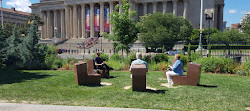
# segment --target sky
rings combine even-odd
[[[240,20],[243,15],[249,11],[250,11],[250,0],[225,0],[224,15],[224,21],[227,21],[227,27],[231,25],[232,24],[236,23],[240,23]],[[17,11],[18,10],[26,12],[31,12],[31,9],[27,6],[29,6],[33,3],[38,3],[41,1],[39,0],[2,0],[3,2],[3,6],[4,8],[8,8],[15,7]]]

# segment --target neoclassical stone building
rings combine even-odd
[[[108,32],[112,33],[111,28],[113,27],[109,23],[110,19],[109,14],[115,11],[119,11],[119,13],[123,13],[121,9],[115,10],[116,5],[122,4],[122,0],[40,0],[40,3],[32,4],[31,8],[33,13],[39,14],[45,23],[41,28],[41,35],[42,39],[51,39],[55,37],[66,39],[82,39],[90,37],[95,37],[99,36],[100,32]],[[139,17],[149,13],[161,12],[168,13],[172,13],[178,16],[182,16],[187,19],[193,24],[194,28],[198,28],[200,23],[200,0],[129,0],[130,5],[131,3],[131,8],[137,12],[137,16],[136,19],[139,19]],[[214,9],[214,17],[210,24],[212,28],[215,27],[222,31],[223,27],[223,18],[224,0],[204,0],[204,9]],[[205,29],[209,25],[205,18],[205,13],[204,16],[203,22]]]

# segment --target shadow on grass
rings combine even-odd
[[[96,84],[80,84],[82,85],[78,85],[81,86],[94,87],[101,87],[106,85]]]
[[[197,86],[209,88],[217,88],[217,86],[207,85],[198,84]]]
[[[106,79],[113,79],[119,77],[117,76],[110,76],[108,77],[104,78]]]
[[[147,89],[143,91],[136,91],[138,92],[142,92],[153,93],[160,94],[164,94],[166,93],[164,92],[168,90],[158,90]]]
[[[19,83],[25,81],[25,80],[40,79],[49,77],[52,75],[44,75],[44,74],[42,75],[38,73],[31,73],[19,71],[13,70],[0,70],[0,85],[5,84]]]

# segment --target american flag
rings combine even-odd
[[[2,4],[2,0],[0,0],[0,4]]]

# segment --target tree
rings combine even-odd
[[[148,14],[144,16],[142,16],[140,22],[137,24],[140,32],[139,39],[147,49],[149,47],[153,48],[153,49],[162,47],[164,44],[166,49],[172,49],[176,42],[183,40],[189,40],[191,34],[193,29],[191,23],[187,20],[181,17],[178,17],[172,14],[168,13],[162,13],[158,12],[154,14]]]
[[[26,24],[30,24],[30,22],[35,21],[36,21],[35,24],[35,25],[40,26],[44,25],[44,23],[42,19],[37,15],[33,13],[32,12],[28,18],[27,22],[29,22]]]
[[[20,56],[20,52],[22,40],[20,37],[21,35],[19,31],[16,26],[15,26],[13,30],[12,29],[12,34],[9,38],[8,37],[6,41],[7,45],[6,49],[3,50],[6,50],[5,59],[6,57],[5,64],[10,68],[15,68],[20,67],[21,60]]]
[[[123,5],[121,6],[117,5],[116,8],[116,10],[119,10],[119,8],[122,8],[123,12],[122,14],[119,14],[119,12],[115,11],[110,15],[111,17],[111,23],[113,26],[112,31],[115,33],[112,35],[108,34],[104,34],[103,36],[108,39],[113,41],[114,42],[114,46],[116,50],[117,51],[124,50],[128,53],[130,48],[129,45],[134,43],[137,39],[137,35],[138,31],[136,27],[136,21],[133,19],[132,19],[135,15],[135,11],[131,10],[132,11],[129,11],[130,5],[127,1],[128,0],[123,0]]]
[[[242,25],[242,29],[245,34],[247,34],[247,41],[250,42],[250,17],[248,17],[248,21],[242,21],[244,22],[240,25]]]
[[[201,29],[194,29],[192,32],[190,40],[192,45],[198,45],[199,44],[200,30]],[[207,44],[208,34],[208,29],[204,29],[202,32],[202,36],[203,34],[202,39],[202,44]],[[213,33],[217,33],[219,30],[216,28],[210,28],[210,33],[209,31],[210,35],[210,37]]]
[[[5,41],[5,37],[3,36],[5,36],[1,27],[0,28],[1,28],[0,31],[0,70],[3,66],[4,60],[6,52],[5,50],[6,48],[5,49],[6,46]]]
[[[236,30],[227,30],[223,32],[220,32],[220,31],[211,35],[211,42],[214,43],[225,44],[226,46],[225,48],[228,49],[229,49],[228,54],[229,56],[230,54],[230,44],[241,43],[247,42],[246,41],[246,36],[245,34],[240,32]],[[224,48],[224,52],[225,52],[225,50]]]
[[[44,48],[40,48],[40,44],[38,42],[40,37],[38,36],[37,32],[38,30],[37,21],[32,21],[28,30],[28,34],[27,35],[24,39],[22,43],[21,57],[23,62],[24,69],[35,69],[40,68],[39,66],[44,62],[45,54]]]

